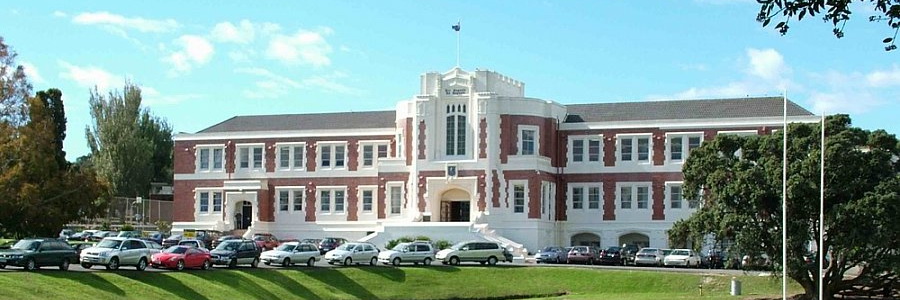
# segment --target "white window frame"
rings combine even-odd
[[[568,162],[574,164],[599,164],[603,162],[604,152],[604,143],[602,135],[581,135],[577,136],[569,136],[568,158],[569,156]],[[590,153],[590,144],[593,140],[598,143],[598,151],[597,160],[591,160]],[[578,161],[575,160],[576,153],[575,144],[576,141],[581,141],[583,146],[582,145],[581,154],[582,160]]]
[[[377,186],[359,186],[357,200],[358,198],[358,211],[363,214],[368,215],[372,215],[377,211],[378,203],[378,194]],[[370,210],[365,210],[364,196],[364,192],[371,192],[371,201],[372,201]]]
[[[302,171],[306,169],[307,158],[306,157],[306,143],[302,142],[291,142],[287,143],[275,143],[275,158],[276,170],[287,171]],[[282,158],[282,147],[288,147],[288,167],[281,166]],[[301,149],[300,156],[302,160],[299,166],[295,165],[296,149]]]
[[[195,210],[198,215],[209,215],[222,214],[224,207],[224,192],[219,188],[198,188],[194,190]],[[201,205],[201,200],[202,194],[207,194],[207,211],[200,211]],[[216,210],[215,197],[217,194],[219,198],[218,210]]]
[[[632,210],[636,211],[643,210],[649,210],[653,204],[653,193],[652,184],[649,182],[626,182],[617,184],[615,193],[616,209],[621,210]],[[644,208],[638,208],[638,187],[642,187],[647,189],[647,206]],[[622,192],[623,188],[630,189],[631,193],[630,202],[630,208],[623,208],[622,203],[623,203]]]
[[[578,182],[569,184],[569,193],[567,201],[567,206],[572,210],[578,211],[597,210],[602,210],[604,201],[602,183],[596,182]],[[597,189],[598,205],[596,208],[590,208],[590,189]],[[581,208],[575,208],[575,189],[581,189]]]
[[[390,158],[390,147],[389,142],[385,141],[360,141],[358,147],[358,164],[360,168],[373,168],[377,166],[379,160],[383,158]],[[372,147],[372,160],[371,164],[367,165],[365,163],[365,149],[366,145]],[[379,156],[379,147],[384,147],[385,151],[385,156]]]
[[[397,216],[402,214],[404,210],[403,203],[404,198],[405,200],[405,193],[402,182],[398,182],[392,183],[385,184],[385,192],[387,199],[387,215]],[[396,199],[394,197],[393,191],[394,187],[399,189],[399,197]],[[396,212],[394,211],[395,205],[394,200],[398,200],[397,201],[396,206],[398,208]]]
[[[654,141],[651,133],[644,134],[623,134],[615,136],[617,140],[616,145],[616,154],[617,162],[621,163],[642,164],[650,164],[653,159],[653,152]],[[640,152],[639,149],[639,139],[646,138],[648,142],[647,160],[640,160],[639,157]],[[623,140],[631,140],[631,145],[630,160],[623,160]]]
[[[316,189],[316,208],[319,214],[328,215],[342,215],[347,213],[347,186],[323,186]],[[325,211],[323,208],[322,195],[323,192],[329,192],[329,201],[328,206],[329,210]],[[337,197],[338,192],[343,192],[342,205],[342,210],[337,210]]]
[[[204,173],[223,172],[225,163],[225,146],[217,144],[206,144],[202,145],[195,145],[195,171],[198,173]],[[201,154],[203,150],[207,150],[208,156],[206,161],[207,165],[207,168],[201,168],[202,164],[201,158]],[[217,169],[215,166],[215,150],[220,150],[221,156],[219,161],[221,165]]]
[[[540,129],[538,126],[530,125],[519,125],[517,133],[518,149],[517,155],[524,156],[540,156]],[[525,145],[524,135],[525,131],[532,131],[534,132],[532,153],[525,153],[524,147]]]
[[[528,197],[528,185],[525,183],[520,182],[511,184],[513,199],[513,214],[524,214],[527,201]],[[519,197],[517,189],[521,188],[521,199]],[[522,203],[518,203],[520,199]]]
[[[667,182],[665,186],[665,198],[666,208],[674,210],[679,210],[686,209],[688,205],[686,205],[684,195],[683,184],[680,182]],[[674,194],[672,191],[673,188],[677,188],[681,191],[679,193],[678,206],[680,207],[675,207],[674,203]]]
[[[691,151],[689,142],[690,138],[700,138],[697,147],[701,146],[704,140],[703,132],[680,132],[678,133],[667,133],[665,139],[665,152],[667,161],[673,163],[684,163],[689,156]],[[681,158],[673,158],[673,149],[672,140],[678,138],[679,138],[681,143],[680,148]]]
[[[280,186],[275,188],[275,196],[274,203],[276,207],[275,211],[278,213],[298,213],[303,212],[306,205],[306,198],[305,187],[301,186]],[[287,210],[280,210],[280,196],[282,191],[288,191]],[[296,201],[298,200],[295,196],[300,195],[300,209],[298,210],[295,209]]]
[[[471,145],[470,140],[469,123],[473,121],[469,116],[467,108],[468,102],[460,102],[454,101],[445,103],[445,112],[442,121],[443,125],[441,126],[443,130],[442,135],[444,139],[441,147],[443,151],[443,156],[452,159],[460,159],[472,155],[470,152]],[[453,124],[454,128],[452,135],[453,139],[451,140],[451,136],[447,133],[449,125],[447,121],[448,117],[453,117]],[[462,134],[462,139],[460,140],[460,125],[463,129]],[[464,117],[464,122],[459,122],[459,116]],[[460,147],[460,141],[462,142],[462,147]],[[457,150],[462,149],[462,153]]]
[[[348,153],[347,142],[321,142],[317,143],[317,148],[316,163],[319,169],[324,170],[342,170],[347,169],[348,157]],[[323,148],[330,148],[329,157],[329,165],[325,167],[322,163]],[[343,146],[343,154],[341,158],[343,161],[343,166],[336,166],[336,162],[338,158],[336,151],[338,146]]]
[[[266,166],[266,149],[265,144],[261,143],[249,143],[245,144],[235,144],[235,154],[234,161],[236,170],[243,171],[264,171]],[[261,157],[259,163],[260,167],[254,167],[255,163],[254,154],[252,149],[259,148],[261,149]],[[247,149],[247,157],[248,167],[241,167],[241,149]]]

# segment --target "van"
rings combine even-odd
[[[434,257],[444,264],[457,265],[461,262],[478,262],[482,264],[494,265],[501,260],[506,260],[504,253],[504,249],[498,244],[494,242],[478,241],[459,242],[450,248],[439,251]]]

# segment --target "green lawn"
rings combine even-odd
[[[778,278],[751,276],[742,276],[744,298],[728,296],[731,277],[719,275],[699,275],[664,272],[603,270],[575,268],[485,267],[468,266],[464,267],[415,267],[393,268],[384,267],[252,269],[151,273],[125,270],[116,272],[64,272],[53,270],[42,270],[38,272],[0,272],[0,299],[63,299],[75,296],[82,299],[266,299],[472,299],[487,298],[612,299],[740,299],[780,295],[781,282]],[[699,295],[698,285],[703,283],[703,297]],[[792,292],[799,292],[799,286],[793,285]]]

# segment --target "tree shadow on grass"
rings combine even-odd
[[[322,268],[310,273],[310,277],[323,283],[337,290],[342,291],[359,299],[380,299],[379,297],[373,294],[364,287],[341,272],[330,268]]]
[[[432,266],[420,266],[421,268],[425,268],[436,271],[450,273],[454,272],[458,272],[460,271],[459,267],[450,265],[434,265]]]
[[[396,267],[385,267],[369,266],[358,268],[361,270],[373,274],[381,276],[389,280],[396,282],[406,282],[406,273],[403,269]]]
[[[274,270],[247,270],[245,274],[256,277],[262,280],[269,281],[274,283],[288,291],[294,295],[302,299],[323,299],[311,291],[310,289],[303,285],[295,279],[284,275],[282,271]]]
[[[207,297],[197,292],[179,280],[170,276],[171,273],[162,273],[146,274],[143,272],[115,272],[115,274],[149,285],[159,288],[159,289],[173,294],[182,299],[208,299]]]
[[[187,273],[201,279],[212,282],[216,282],[224,286],[230,287],[235,291],[243,294],[249,297],[262,300],[269,299],[276,299],[280,298],[261,285],[249,280],[243,275],[249,273],[251,269],[246,270],[236,271],[232,270],[224,271],[202,272],[193,272]],[[259,270],[251,270],[259,272]]]
[[[36,274],[38,274],[59,279],[63,279],[71,281],[75,283],[84,285],[92,289],[100,290],[120,296],[125,296],[125,292],[117,286],[113,284],[106,279],[96,274],[88,272],[74,272],[54,271],[46,272],[42,271]]]

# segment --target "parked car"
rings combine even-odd
[[[278,264],[284,267],[287,267],[299,262],[306,263],[306,265],[310,267],[314,266],[316,262],[322,260],[322,255],[315,244],[295,242],[288,242],[280,245],[275,249],[267,251],[261,253],[261,259],[265,265]]]
[[[275,236],[269,233],[255,233],[252,238],[257,244],[261,249],[267,250],[271,250],[278,246],[279,242]]]
[[[622,247],[612,246],[602,250],[601,249],[599,262],[600,264],[621,265],[625,265],[625,258],[621,255]]]
[[[435,259],[439,260],[444,264],[457,265],[461,262],[478,262],[482,264],[495,265],[501,259],[505,258],[504,249],[498,244],[494,242],[474,241],[468,241],[455,244],[448,249],[441,250],[435,255]]]
[[[152,231],[150,232],[145,232],[143,237],[142,238],[142,239],[150,241],[154,241],[156,243],[161,245],[163,242],[165,236],[163,233],[156,231]]]
[[[397,266],[403,263],[408,263],[430,265],[433,260],[434,262],[434,249],[431,243],[427,242],[406,242],[404,243],[400,243],[390,250],[385,250],[378,253],[378,261],[384,264],[390,264]]]
[[[82,268],[89,269],[95,265],[103,265],[109,270],[116,270],[121,266],[134,266],[137,270],[142,271],[150,264],[152,254],[159,253],[159,250],[149,247],[143,240],[131,238],[125,238],[112,237],[104,239],[94,246],[83,250],[80,259]]]
[[[80,255],[83,250],[92,247],[94,243],[90,242],[78,241],[71,241],[66,243],[75,250],[79,257],[80,259]]]
[[[161,251],[164,250],[163,246],[160,244],[154,241],[150,240],[144,240],[145,243],[149,248],[154,249]]]
[[[140,231],[120,231],[116,237],[129,238],[142,238],[142,235]]]
[[[309,243],[313,244],[317,246],[321,244],[322,239],[306,238],[299,241],[302,243]]]
[[[43,266],[58,266],[60,270],[68,270],[69,266],[71,262],[77,262],[78,258],[76,251],[64,242],[54,239],[47,238],[45,239],[24,239],[19,241],[9,249],[0,250],[0,269],[4,268],[8,265],[22,267],[26,270],[35,270]]]
[[[750,256],[752,255],[744,255],[741,260],[741,268],[745,270],[763,270],[770,269],[772,265],[771,259],[765,254]]]
[[[728,252],[722,250],[716,249],[710,249],[705,252],[707,254],[702,256],[701,261],[701,266],[712,269],[719,269],[723,268],[734,269],[739,269],[741,263],[740,259],[731,257],[729,256]]]
[[[620,254],[623,259],[623,265],[629,265],[629,264],[633,265],[635,260],[636,255],[639,250],[638,246],[634,244],[623,244],[620,250]]]
[[[657,248],[648,248],[650,247],[640,249],[635,256],[634,264],[638,266],[642,265],[663,266],[663,260],[664,258],[661,250]]]
[[[576,263],[580,263],[593,265],[597,261],[599,264],[600,258],[600,254],[599,250],[595,247],[591,246],[575,246],[572,250],[568,252],[567,257],[567,263],[571,264]]]
[[[664,261],[664,266],[672,266],[695,267],[700,268],[700,259],[699,255],[692,250],[688,249],[674,249],[669,255],[665,256]]]
[[[503,250],[503,254],[505,259],[501,261],[512,263],[514,258],[512,252],[508,251],[510,250],[505,248]]]
[[[241,239],[242,238],[235,235],[223,235],[212,241],[212,245],[211,246],[212,248],[216,248],[218,245],[224,241],[229,240]]]
[[[68,240],[73,241],[77,240],[84,241],[90,241],[90,237],[95,233],[99,231],[100,230],[84,230],[80,232],[73,235],[68,238]]]
[[[213,241],[217,240],[223,234],[219,231],[211,230],[196,230],[194,239],[198,240],[203,242],[206,249],[211,250]]]
[[[164,248],[166,248],[177,245],[183,238],[183,236],[181,235],[173,235],[166,238],[161,243]]]
[[[95,233],[89,238],[91,241],[98,242],[108,237],[114,237],[118,234],[117,233],[110,231],[99,231]]]
[[[363,262],[367,262],[371,265],[375,265],[377,263],[379,250],[374,244],[362,242],[351,242],[349,243],[344,243],[335,249],[325,253],[324,260],[330,264],[340,263],[345,266],[350,265],[354,263],[359,264]]]
[[[200,268],[207,271],[212,265],[210,253],[204,249],[188,246],[180,245],[170,247],[159,253],[153,254],[151,258],[151,266],[154,268],[172,268],[180,271],[186,268]]]
[[[565,263],[567,259],[568,252],[564,248],[556,246],[550,246],[544,248],[537,252],[534,256],[536,263],[551,263],[549,262],[558,263]]]
[[[240,240],[226,240],[219,244],[215,249],[210,252],[213,264],[218,265],[226,265],[230,268],[233,268],[240,264],[248,264],[255,269],[260,261],[261,250],[253,240],[238,239]]]
[[[189,239],[185,239],[178,242],[179,247],[180,246],[187,246],[195,248],[202,249],[207,252],[209,251],[206,245],[203,241],[199,240]]]
[[[66,240],[77,233],[72,229],[62,229],[59,234],[58,236],[60,240]]]
[[[330,237],[326,237],[320,241],[319,246],[320,251],[324,254],[327,252],[337,248],[337,247],[348,242],[346,239],[342,238]]]

